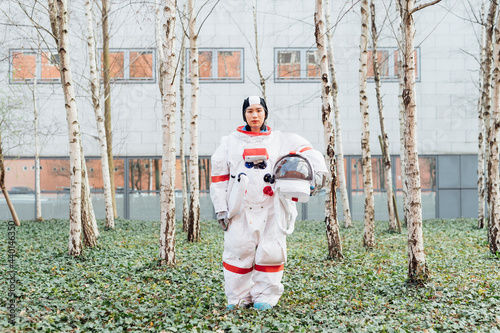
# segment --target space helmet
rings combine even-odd
[[[279,195],[296,202],[307,202],[309,199],[311,191],[311,186],[313,185],[314,173],[310,162],[304,156],[294,153],[290,153],[279,158],[276,163],[273,170],[275,182],[275,189]]]

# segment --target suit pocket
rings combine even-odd
[[[286,243],[285,239],[267,239],[260,242],[257,249],[256,258],[256,264],[265,265],[275,265],[282,264],[286,262]]]

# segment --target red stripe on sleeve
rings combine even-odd
[[[225,175],[217,176],[212,176],[211,179],[212,183],[227,181],[229,180],[230,176],[229,174]]]
[[[249,273],[253,271],[253,267],[249,268],[242,268],[238,267],[228,264],[225,262],[223,262],[223,265],[225,269],[231,272],[239,274],[245,274]]]
[[[284,264],[279,265],[265,266],[255,264],[255,269],[256,271],[265,272],[276,272],[283,271],[284,269]]]
[[[298,152],[302,153],[306,151],[314,149],[311,147],[306,147],[302,149]]]

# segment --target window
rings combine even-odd
[[[32,51],[18,50],[10,50],[10,79],[11,83],[16,83],[33,82],[36,76],[38,83],[56,83],[60,82],[60,73],[58,68],[59,60],[58,52],[45,50],[38,54]]]
[[[198,49],[199,59],[199,76],[200,82],[243,82],[243,49],[205,49],[201,48]],[[186,63],[189,64],[189,50],[186,50]],[[186,75],[189,82],[189,69]]]
[[[113,50],[110,50],[110,78],[116,83],[152,82],[155,82],[155,54],[153,49],[149,49],[139,50],[133,49]],[[103,54],[101,50],[101,77],[103,77],[102,66],[103,58]]]
[[[276,66],[275,75],[275,81],[279,82],[302,81],[312,81],[314,82],[319,80],[320,76],[318,53],[316,49],[306,48],[295,49],[285,48],[279,49],[275,49],[275,62]]]
[[[377,58],[380,70],[381,79],[386,80],[398,80],[398,60],[399,52],[397,48],[378,48],[377,51]],[[414,53],[415,65],[415,73],[416,81],[420,81],[420,48],[416,48]],[[374,79],[374,74],[372,62],[372,52],[370,49],[368,52],[368,78],[372,80]]]

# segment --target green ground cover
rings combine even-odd
[[[3,277],[0,281],[0,332],[38,331],[45,332],[98,332],[145,331],[162,332],[368,332],[500,332],[500,259],[489,254],[485,230],[476,230],[474,220],[431,220],[424,223],[425,248],[432,279],[425,287],[407,285],[406,235],[387,233],[387,222],[377,222],[376,249],[367,253],[362,246],[362,223],[356,221],[353,228],[341,230],[345,261],[337,263],[327,260],[324,222],[298,222],[296,230],[288,239],[288,260],[284,277],[285,293],[275,308],[264,313],[250,309],[225,310],[222,268],[223,232],[212,222],[202,223],[202,241],[195,244],[186,242],[186,234],[178,231],[176,248],[178,265],[174,268],[159,269],[155,266],[158,253],[159,222],[117,220],[115,231],[103,231],[103,223],[98,223],[102,231],[98,249],[85,249],[83,258],[75,259],[67,255],[68,220],[52,220],[39,223],[26,221],[16,230],[18,294],[17,323],[14,327],[7,322],[7,282]],[[1,275],[5,277],[8,267],[6,258],[7,222],[0,222]]]

